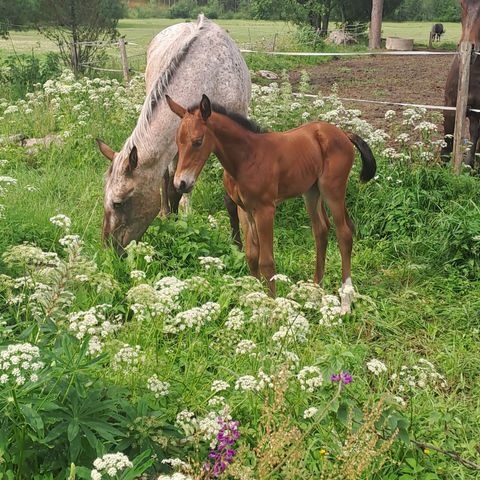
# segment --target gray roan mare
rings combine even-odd
[[[111,240],[118,253],[122,254],[127,244],[141,237],[160,210],[160,185],[167,168],[175,159],[177,152],[175,135],[179,122],[178,116],[172,113],[165,100],[167,93],[183,104],[190,105],[198,102],[199,94],[204,92],[210,97],[230,110],[243,115],[247,114],[251,91],[251,83],[248,69],[237,46],[225,31],[202,15],[193,23],[179,23],[160,32],[150,43],[147,54],[146,81],[147,95],[136,126],[120,151],[116,153],[101,140],[97,140],[100,150],[111,162],[105,181],[103,237],[106,241]]]

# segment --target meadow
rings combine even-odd
[[[385,113],[385,129],[375,129],[361,118],[361,111],[345,109],[339,100],[294,96],[286,74],[277,83],[254,87],[251,114],[264,127],[280,131],[319,118],[361,135],[372,146],[379,165],[376,178],[360,185],[358,158],[349,182],[348,207],[357,229],[353,253],[354,307],[352,315],[339,315],[340,259],[333,231],[328,249],[326,278],[322,288],[313,284],[314,253],[309,221],[301,199],[287,201],[277,211],[275,242],[279,298],[267,298],[264,285],[249,276],[244,255],[231,244],[227,217],[222,205],[222,172],[217,160],[211,158],[191,196],[191,212],[155,221],[139,244],[132,244],[124,261],[100,243],[103,174],[108,166],[93,141],[98,136],[117,150],[133,128],[144,97],[142,76],[135,77],[128,87],[108,78],[76,78],[66,71],[17,100],[0,99],[0,138],[21,133],[32,138],[57,133],[60,142],[30,150],[9,141],[0,142],[1,229],[0,410],[0,479],[153,478],[178,480],[215,478],[250,479],[383,479],[422,480],[478,478],[480,460],[478,451],[480,323],[480,215],[478,178],[466,169],[458,178],[439,160],[440,136],[430,115],[420,109]],[[308,76],[304,74],[297,91],[310,91]]]

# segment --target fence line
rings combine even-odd
[[[240,49],[240,52],[245,53],[249,53],[284,56],[316,56],[321,57],[334,56],[425,56],[432,55],[436,56],[441,55],[458,55],[457,51],[453,52],[437,51],[393,51],[389,52],[383,51],[359,52],[339,52],[335,53],[331,52],[289,52],[267,51],[262,51],[246,49]],[[475,54],[480,55],[480,52],[475,52]]]
[[[433,105],[425,104],[418,104],[399,102],[392,102],[386,101],[372,100],[353,98],[340,97],[336,96],[323,96],[312,94],[297,93],[297,92],[292,94],[298,97],[319,98],[323,100],[335,100],[357,102],[359,103],[376,104],[388,106],[395,106],[417,108],[423,108],[431,110],[439,110],[456,111],[456,107],[444,106]],[[476,113],[480,113],[480,109],[468,109],[468,112]]]

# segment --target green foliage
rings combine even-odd
[[[395,21],[403,21],[416,20],[438,22],[458,22],[461,20],[460,9],[460,2],[456,0],[405,0],[392,12],[386,15],[386,17]]]
[[[34,84],[46,82],[49,78],[57,77],[61,71],[59,54],[49,52],[46,56],[38,57],[33,52],[29,55],[9,55],[0,61],[0,82],[4,85],[9,85],[8,93],[12,99],[23,97],[28,92],[33,91]]]

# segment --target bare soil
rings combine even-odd
[[[311,78],[312,92],[328,95],[331,91],[333,85],[337,84],[339,97],[398,102],[437,105],[444,105],[444,91],[447,76],[453,56],[444,55],[428,57],[416,56],[412,57],[398,56],[361,57],[352,59],[336,59],[329,62],[306,68]],[[385,128],[384,112],[390,109],[397,110],[402,107],[396,107],[345,101],[344,105],[349,108],[354,108],[362,111],[362,117],[378,128]],[[293,84],[299,81],[300,71],[294,71],[291,76]]]

